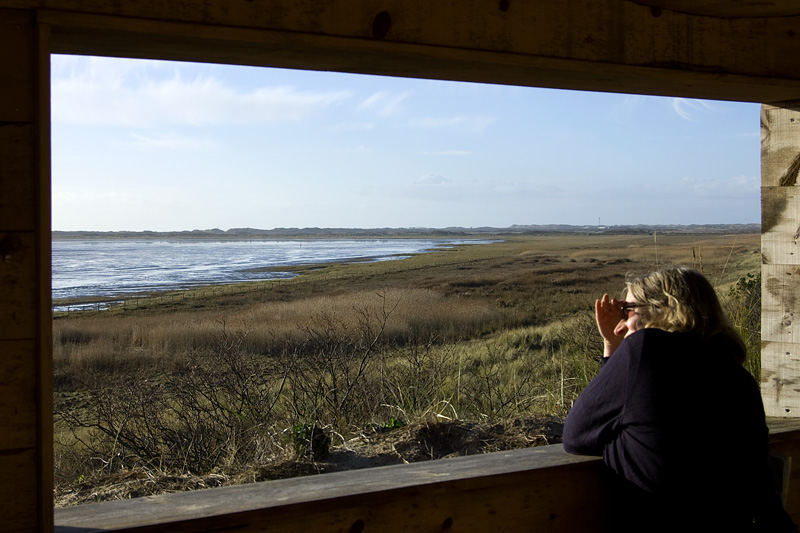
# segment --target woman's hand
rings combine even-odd
[[[624,335],[617,335],[614,330],[621,320],[620,309],[623,302],[613,298],[609,299],[608,294],[604,294],[601,300],[596,300],[595,307],[596,322],[600,333],[604,340],[604,357],[609,357],[614,353],[624,339]]]

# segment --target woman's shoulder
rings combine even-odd
[[[652,354],[666,352],[686,355],[702,353],[709,362],[719,359],[736,361],[736,357],[739,349],[737,344],[730,338],[722,333],[707,339],[697,332],[692,331],[684,332],[671,332],[657,328],[644,328],[633,333],[625,339],[629,350],[634,353],[643,353]]]
[[[670,354],[691,352],[702,348],[703,340],[700,336],[692,332],[671,332],[657,328],[644,328],[633,333],[625,338],[626,349],[633,356],[645,354],[655,356],[664,353]]]
[[[625,341],[634,344],[642,344],[652,342],[685,342],[691,340],[692,334],[671,332],[657,328],[643,328],[626,337]]]

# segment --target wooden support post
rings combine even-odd
[[[800,319],[800,188],[797,183],[800,170],[800,100],[772,105],[762,105],[761,131],[762,135],[762,356],[761,387],[767,416],[800,417],[800,325],[795,329],[795,321]]]
[[[0,8],[0,170],[0,470],[4,475],[4,481],[0,486],[0,506],[3,518],[2,530],[21,532],[48,531],[52,529],[52,422],[50,276],[49,143],[49,56],[46,32],[40,31],[34,12]]]

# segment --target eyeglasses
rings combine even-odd
[[[649,306],[644,304],[632,303],[626,302],[621,305],[620,309],[620,313],[621,319],[627,321],[630,317],[630,313],[637,308],[642,307],[647,307]]]

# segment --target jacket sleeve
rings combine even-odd
[[[583,391],[575,402],[566,420],[563,435],[563,444],[566,452],[582,455],[602,455],[605,445],[612,441],[619,431],[624,410],[631,357],[630,351],[632,343],[627,338],[605,363],[602,369]]]

